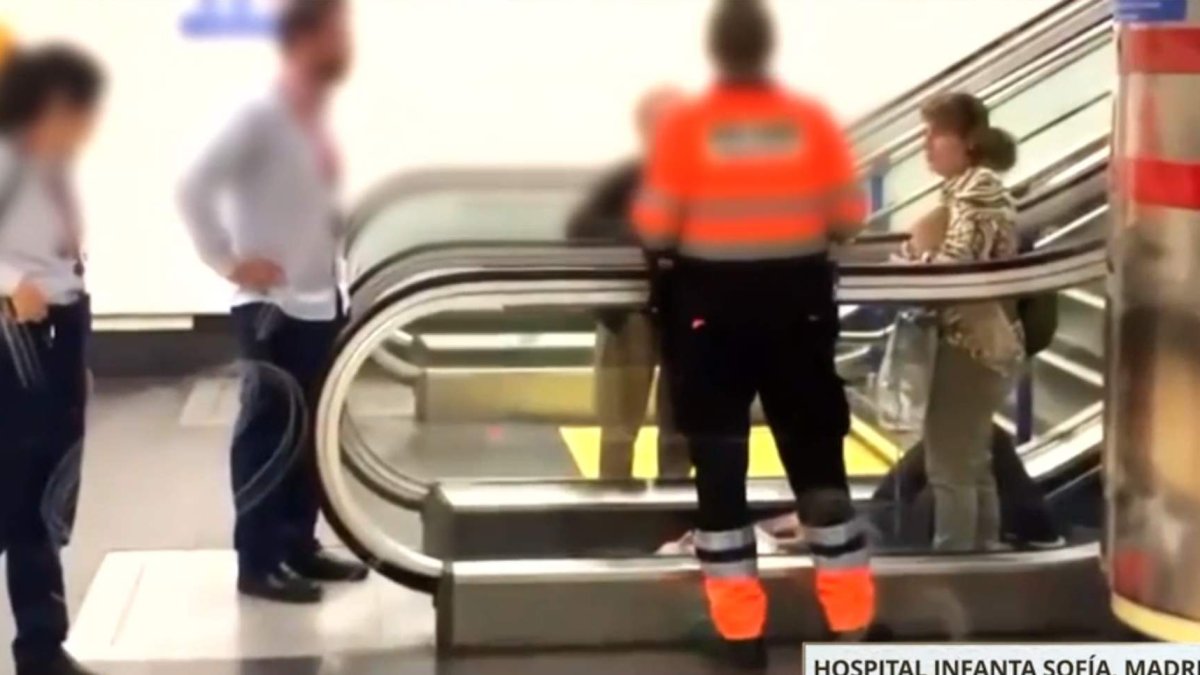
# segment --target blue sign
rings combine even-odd
[[[184,35],[197,38],[226,37],[257,37],[274,34],[275,26],[275,18],[271,12],[252,0],[195,0],[195,5],[181,18],[181,29]]]
[[[1145,23],[1176,22],[1186,20],[1187,16],[1188,0],[1114,0],[1116,20],[1122,22]]]

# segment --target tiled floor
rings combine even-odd
[[[69,645],[73,654],[90,662],[271,659],[432,647],[434,611],[429,597],[410,592],[378,576],[363,584],[331,586],[323,604],[299,608],[243,599],[233,592],[236,575],[236,559],[229,551],[171,551],[117,552],[106,556],[77,615]]]
[[[378,577],[360,586],[336,588],[323,605],[311,608],[282,607],[240,600],[233,591],[235,566],[228,550],[232,509],[228,485],[228,435],[235,408],[232,383],[223,372],[214,377],[172,381],[100,381],[91,409],[79,517],[67,559],[69,601],[76,619],[70,645],[77,653],[110,675],[375,675],[475,674],[484,675],[531,675],[604,672],[643,675],[712,672],[704,661],[690,654],[666,652],[499,654],[437,659],[432,646],[434,616],[429,597],[415,595]],[[778,651],[770,672],[799,672],[799,650]],[[388,407],[365,412],[366,417],[403,415],[406,403],[394,397],[368,396],[372,400],[389,399]],[[398,520],[395,526],[406,538],[415,535],[411,523]],[[12,625],[7,612],[0,612],[0,627],[11,635]],[[6,658],[0,658],[0,675],[12,673]]]
[[[272,608],[251,607],[240,612],[235,598],[228,554],[232,508],[228,482],[228,442],[233,398],[225,372],[208,377],[171,381],[99,381],[89,412],[89,426],[78,517],[72,542],[65,554],[69,605],[77,619],[72,639],[84,654],[107,660],[119,653],[134,656],[138,639],[146,639],[147,656],[158,658],[174,648],[203,659],[187,635],[198,629],[209,646],[226,639],[208,659],[227,659],[231,634],[241,640],[239,646],[263,657],[322,653],[321,645],[297,627],[314,618]],[[132,600],[123,627],[114,631],[106,606],[121,601],[94,596],[83,602],[98,572],[104,577],[127,575],[133,566],[143,570],[139,593],[124,596]],[[333,634],[344,637],[350,630],[340,627],[344,619],[354,616],[357,599],[337,593],[322,611],[333,612]],[[410,608],[392,595],[388,601],[419,621],[397,622],[387,630],[412,624],[432,630],[428,598],[417,598]],[[271,638],[272,627],[285,628],[305,649],[271,653],[288,640]],[[8,611],[0,612],[0,642],[6,642],[14,630]],[[395,588],[380,579],[365,588],[369,598]],[[95,587],[101,592],[121,596],[121,584],[104,582]],[[9,659],[0,653],[0,675],[12,673]],[[156,603],[169,613],[156,620],[153,609]],[[384,638],[382,625],[370,646],[377,647]],[[412,643],[402,636],[391,644],[401,648]],[[202,621],[195,626],[177,623],[184,617]],[[7,605],[6,590],[0,585],[3,605]],[[383,610],[375,609],[366,613],[379,618]]]
[[[710,672],[692,655],[671,653],[571,654],[513,654],[437,659],[432,649],[433,613],[430,601],[377,578],[361,586],[336,589],[324,606],[302,609],[239,601],[233,592],[233,564],[228,549],[232,508],[229,497],[227,448],[233,391],[221,372],[214,377],[172,381],[100,381],[91,406],[80,509],[74,539],[66,554],[68,598],[75,619],[70,645],[101,672],[113,675],[423,675],[428,674],[535,675],[567,673],[616,672],[637,674]],[[798,672],[798,657],[788,651],[775,664],[779,672]],[[8,612],[0,612],[0,642],[12,635],[12,624]],[[8,659],[0,656],[0,675],[12,675]],[[398,413],[394,408],[374,414]]]

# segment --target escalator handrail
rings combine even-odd
[[[342,537],[364,560],[371,561],[388,576],[416,590],[433,593],[445,570],[445,563],[407,547],[384,535],[373,535],[374,543],[364,543],[364,535],[351,521],[359,515],[355,504],[346,502],[346,487],[340,482],[343,460],[339,424],[353,378],[373,347],[395,327],[394,322],[420,319],[420,308],[430,314],[442,310],[431,305],[439,296],[445,303],[473,289],[478,292],[520,297],[519,291],[525,288],[525,301],[541,306],[547,302],[544,294],[534,297],[532,289],[557,284],[563,287],[557,291],[564,306],[572,306],[579,302],[581,287],[598,288],[597,294],[610,293],[620,298],[621,303],[631,302],[643,292],[641,269],[581,270],[551,268],[547,270],[527,270],[453,271],[440,275],[422,276],[399,288],[353,323],[340,337],[324,383],[317,411],[317,458],[326,515]],[[423,494],[413,501],[423,501]]]
[[[348,464],[350,468],[362,482],[387,501],[397,501],[396,495],[415,495],[412,502],[406,504],[406,498],[398,496],[399,504],[412,508],[419,508],[420,496],[425,494],[426,484],[420,479],[411,478],[395,472],[369,448],[366,448],[357,429],[347,428],[346,440]],[[474,258],[468,251],[456,250],[450,256],[434,258],[431,262],[435,267],[446,259],[457,263],[470,262],[469,267],[488,268],[487,255],[496,260],[498,250],[488,247],[485,258]],[[641,260],[634,251],[627,251],[625,258],[628,262],[623,266],[630,269],[637,268]],[[498,257],[508,267],[515,267],[505,254]],[[521,258],[516,267],[530,263],[530,258]],[[392,490],[389,485],[407,485],[406,489]],[[587,262],[595,262],[594,256],[587,256]],[[1079,221],[1087,227],[1086,218]],[[539,253],[543,258],[547,252],[543,250]],[[1091,217],[1104,217],[1094,213]],[[417,366],[413,366],[414,370],[419,370]],[[1040,249],[1040,245],[1033,248]]]
[[[1028,177],[1022,182],[1029,186],[1024,193],[1018,193],[1019,188],[1014,188],[1014,192],[1019,194],[1023,209],[1051,198],[1060,191],[1078,183],[1080,175],[1086,175],[1094,170],[1107,168],[1106,152],[1111,146],[1111,133],[1104,132],[1091,141],[1079,145],[1060,160]],[[1033,195],[1033,190],[1040,188],[1067,171],[1076,169],[1082,165],[1085,169],[1065,183],[1053,186],[1052,190],[1044,190]]]
[[[839,291],[845,301],[860,303],[867,301],[884,301],[905,292],[900,280],[910,279],[910,293],[945,301],[997,297],[992,290],[1000,283],[1009,283],[1013,295],[1054,290],[1054,283],[1072,286],[1103,272],[1104,242],[1095,240],[1051,249],[1041,249],[1009,260],[967,264],[912,265],[904,264],[850,265],[844,266]],[[519,269],[503,265],[508,253],[489,246],[478,251],[492,259],[494,267],[481,259],[473,259],[470,265],[450,269],[422,270],[416,260],[410,260],[403,273],[346,331],[345,336],[353,335],[359,325],[378,312],[381,306],[397,302],[429,285],[500,280],[531,280],[587,278],[601,280],[607,279],[638,282],[640,294],[634,296],[635,302],[644,296],[644,270],[635,251],[631,251],[627,263],[616,262],[606,267],[596,266],[596,257],[589,252],[583,262],[564,265],[561,261],[562,250],[557,246],[529,249]],[[445,265],[446,258],[436,253],[451,252],[450,260],[472,259],[464,246],[432,245],[427,255],[434,265]],[[1068,284],[1054,274],[1071,274]],[[611,251],[626,251],[619,247],[604,247]],[[1037,274],[1050,270],[1050,276],[1043,278]],[[1027,285],[1011,287],[1014,282]]]
[[[1094,27],[1093,31],[1078,39],[1075,43],[1062,47],[1062,53],[1053,55],[1054,59],[1036,65],[1030,72],[1021,74],[1015,81],[998,83],[992,90],[980,92],[980,96],[991,110],[1001,106],[1042,83],[1046,79],[1071,66],[1111,41],[1111,35],[1109,31]],[[920,151],[922,143],[923,128],[918,125],[894,139],[859,162],[860,168],[864,173],[868,171],[878,172],[890,168],[898,163],[897,159],[904,160]]]
[[[369,296],[352,296],[353,307],[358,312],[383,300],[405,284],[407,278],[426,275],[450,267],[475,273],[503,270],[510,274],[515,266],[526,268],[539,267],[544,273],[556,270],[593,272],[615,269],[643,278],[645,272],[640,251],[636,248],[601,244],[566,246],[560,242],[536,242],[516,244],[510,241],[501,242],[437,243],[415,248],[398,257],[385,269],[373,275],[377,280],[386,277]],[[968,263],[943,263],[921,264],[891,263],[865,264],[851,263],[839,265],[843,293],[855,287],[853,282],[858,280],[860,289],[868,281],[894,283],[900,280],[969,279],[971,275],[984,275],[1026,270],[1069,261],[1104,249],[1104,241],[1089,240],[1056,247],[1048,247],[1007,259]],[[944,301],[980,299],[978,293],[959,297],[946,297]],[[845,302],[861,302],[857,297],[845,296]]]
[[[1022,210],[1043,200],[1051,198],[1075,183],[1067,183],[1041,193],[1036,191],[1053,176],[1072,169],[1079,162],[1087,159],[1093,146],[1098,150],[1106,141],[1108,134],[1103,134],[1096,139],[1070,152],[1066,156],[1013,187],[1014,192],[1023,193],[1017,208]],[[475,247],[488,244],[487,239],[471,242],[434,242],[424,243],[392,253],[358,273],[350,282],[350,293],[352,297],[376,275],[407,257],[423,254],[436,248],[464,244]],[[885,245],[891,243],[898,244],[909,237],[907,232],[890,231],[886,232],[866,232],[855,241],[855,245]],[[540,245],[537,241],[527,242],[504,240],[495,244],[499,246],[521,246],[527,244]],[[588,244],[556,239],[558,245],[574,248]],[[519,176],[513,175],[513,180],[520,180]],[[496,177],[488,176],[489,182]],[[895,211],[894,206],[887,211]]]
[[[1070,151],[1010,187],[1014,194],[1027,194],[1039,184],[1051,177],[1073,166],[1096,152],[1101,144],[1108,139],[1109,134],[1105,133],[1098,138]],[[945,181],[937,180],[902,200],[877,211],[867,219],[868,229],[872,223],[884,222],[896,213],[911,206],[939,190]],[[1019,145],[1032,140],[1070,118],[1079,114],[1111,96],[1111,92],[1104,92],[1068,110],[1017,139]]]
[[[568,259],[572,252],[588,251],[588,255],[618,255],[623,264],[641,263],[641,252],[635,247],[583,241],[571,243],[561,240],[540,241],[477,240],[473,241],[441,241],[437,243],[423,244],[395,253],[377,264],[349,284],[352,298],[374,277],[385,274],[385,270],[411,266],[416,259],[437,255],[443,256],[457,252],[465,265],[474,256],[485,256],[491,259],[510,257],[516,252],[529,253],[537,257],[552,256]],[[864,274],[891,276],[908,276],[930,274],[960,274],[966,271],[990,271],[1017,268],[1074,256],[1097,243],[1081,243],[1063,247],[1057,247],[1002,260],[976,263],[955,263],[920,265],[891,263],[839,265],[843,275]],[[901,241],[908,237],[906,233],[890,233],[861,238],[851,246]],[[579,267],[575,264],[557,263],[566,267]],[[1049,256],[1033,258],[1029,256]]]
[[[1070,155],[1072,160],[1077,156],[1087,158],[1091,152],[1090,166],[1074,173],[1069,179],[1053,185],[1042,194],[1036,193],[1031,197],[1027,195],[1020,203],[1023,214],[1040,207],[1050,199],[1062,196],[1062,191],[1081,189],[1084,184],[1102,176],[1108,158],[1093,153],[1107,146],[1104,137],[1082,146]],[[1090,229],[1097,218],[1104,213],[1103,207],[1082,211],[1084,216],[1071,220],[1071,224],[1056,229],[1054,225],[1062,220],[1061,209],[1055,210],[1045,216],[1023,219],[1020,225],[1022,239],[1038,239],[1032,248],[1041,249],[1061,238],[1059,234],[1068,231],[1074,232]],[[386,354],[389,370],[399,374],[401,379],[411,383],[423,370],[401,355],[389,349]],[[871,236],[870,241],[859,245],[866,250],[867,245],[893,248],[908,235],[901,232]],[[496,258],[492,255],[473,260],[473,264],[483,264]],[[1057,173],[1048,171],[1036,177],[1035,181]],[[411,342],[416,339],[400,331],[396,339],[407,337]],[[631,260],[635,254],[631,251],[624,255],[625,260]],[[455,262],[461,263],[472,257],[465,255]],[[510,261],[509,266],[520,265],[520,261]],[[509,246],[514,246],[515,242],[504,242]],[[1098,198],[1102,200],[1103,194],[1098,192]],[[1050,235],[1046,235],[1047,230],[1053,231]]]
[[[532,167],[513,166],[480,168],[447,167],[416,170],[403,170],[387,177],[369,189],[357,202],[346,219],[346,227],[341,246],[343,258],[348,255],[366,223],[392,204],[415,196],[467,189],[506,191],[560,189],[584,189],[593,183],[603,172],[603,167],[590,166]]]
[[[988,297],[988,289],[996,286],[996,273],[1025,277],[1036,286],[1039,276],[1031,271],[1058,267],[1062,263],[1079,259],[1079,268],[1067,267],[1064,273],[1072,275],[1062,286],[1071,286],[1103,273],[1104,241],[1089,241],[1060,249],[1036,251],[1010,261],[970,264],[913,265],[848,265],[842,276],[839,294],[852,294],[857,281],[868,281],[853,300],[860,304],[865,300],[885,301],[901,293],[898,276],[925,281],[916,287],[916,292],[928,297],[942,287],[942,300]],[[431,285],[448,285],[465,282],[564,280],[579,279],[636,282],[638,292],[631,297],[635,303],[644,297],[644,271],[640,264],[615,264],[606,269],[585,266],[564,267],[556,262],[559,251],[551,247],[542,251],[543,267],[499,268],[450,269],[431,274],[425,273],[411,274],[393,285],[344,331],[340,347],[344,347],[367,322],[387,305],[397,303]],[[1049,276],[1038,289],[1029,287],[1020,292],[1041,292],[1053,288],[1057,276]],[[971,295],[966,289],[972,286],[983,288],[984,292]],[[523,260],[524,265],[532,265],[536,255]],[[419,502],[425,495],[415,494],[412,501]],[[485,251],[493,255],[497,251],[489,247]],[[440,257],[433,262],[443,263]]]
[[[852,128],[852,133],[865,135],[879,128],[900,123],[901,119],[915,117],[924,101],[935,94],[961,87],[963,82],[973,79],[992,82],[1038,58],[1046,52],[1037,52],[1031,56],[1022,54],[1021,43],[1030,43],[1044,38],[1049,50],[1077,34],[1111,18],[1111,2],[1107,0],[1062,0],[903,93],[879,105],[861,118]],[[1016,55],[1020,60],[1003,70],[996,65],[1011,60]]]

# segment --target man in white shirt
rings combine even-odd
[[[234,536],[239,559],[239,591],[248,596],[293,603],[317,603],[323,595],[318,581],[361,581],[367,574],[366,566],[339,559],[321,548],[314,536],[319,504],[310,426],[321,373],[343,319],[336,268],[338,160],[324,123],[328,98],[347,70],[351,56],[347,0],[290,0],[280,15],[278,33],[283,56],[283,76],[269,91],[241,108],[187,171],[180,189],[181,210],[202,260],[237,286],[232,315],[244,370],[242,408],[232,443],[232,475],[237,519]]]

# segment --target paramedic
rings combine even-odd
[[[835,269],[828,256],[829,243],[849,239],[860,230],[866,210],[848,143],[827,110],[814,99],[785,90],[767,74],[774,40],[771,18],[758,0],[719,1],[709,32],[709,47],[720,76],[709,92],[674,112],[659,128],[633,213],[643,245],[655,252],[651,293],[664,330],[664,350],[671,358],[671,397],[695,466],[699,508],[696,541],[711,618],[723,641],[725,659],[742,668],[765,668],[764,632],[768,602],[757,572],[755,537],[747,502],[748,440],[751,402],[759,396],[789,478],[814,559],[816,591],[829,628],[837,639],[856,639],[865,635],[874,618],[875,592],[863,527],[856,519],[848,490],[842,443],[849,429],[849,408],[833,357],[839,326],[835,302]]]

